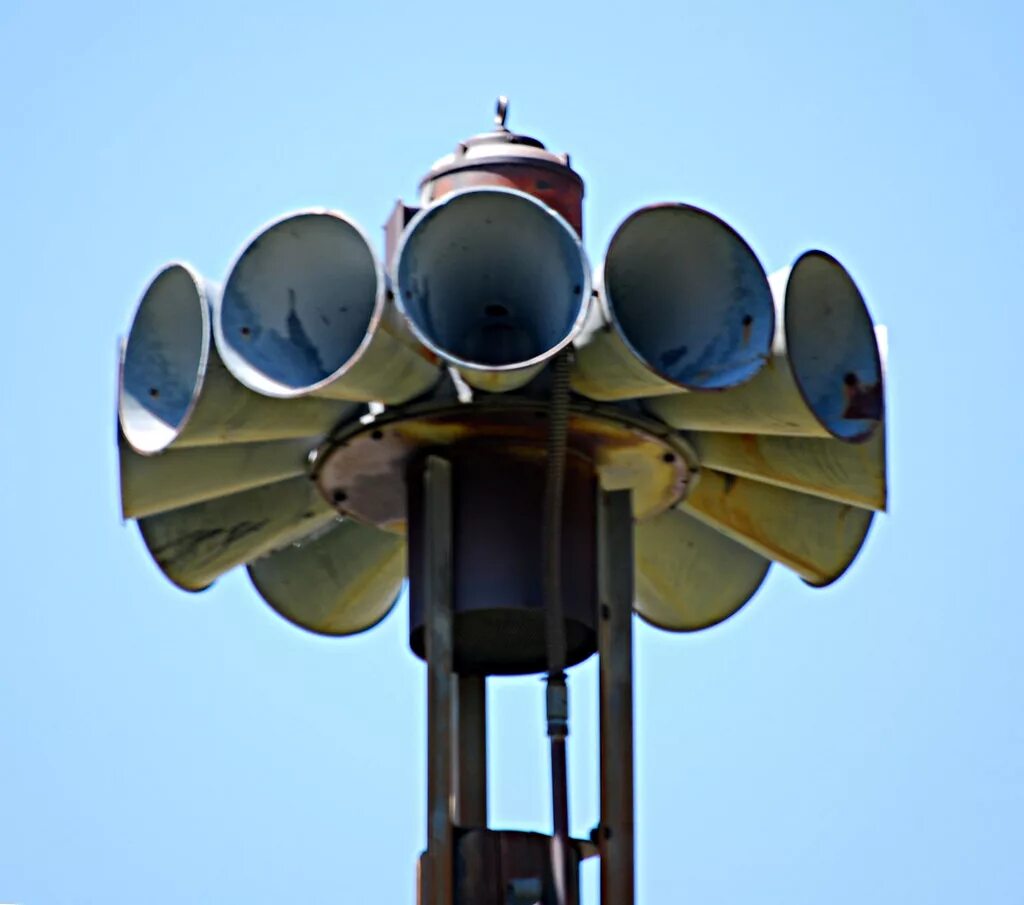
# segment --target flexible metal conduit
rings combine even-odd
[[[549,414],[548,451],[543,516],[543,582],[548,669],[546,701],[547,730],[550,741],[553,816],[552,871],[557,905],[572,905],[569,899],[569,830],[566,740],[568,733],[568,702],[565,673],[566,645],[561,583],[563,506],[569,411],[569,353],[563,350],[554,361]]]

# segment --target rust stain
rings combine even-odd
[[[441,175],[430,182],[428,192],[429,201],[435,201],[454,191],[469,188],[492,187],[503,187],[516,189],[534,197],[563,217],[578,235],[582,237],[582,215],[583,185],[575,175],[571,177],[562,175],[548,167],[519,163],[500,164],[481,161],[478,166]]]
[[[881,420],[883,412],[883,399],[881,383],[865,384],[859,383],[855,375],[849,374],[844,382],[844,393],[846,404],[843,414],[843,419],[858,420]]]
[[[743,319],[742,324],[742,344],[747,346],[750,342],[752,337],[753,320],[750,315],[746,315]]]

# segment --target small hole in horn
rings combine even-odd
[[[343,503],[347,498],[347,493],[343,490],[337,489],[332,492],[332,500],[337,504]]]
[[[160,393],[158,388],[154,387],[149,389],[149,396],[154,399],[159,397]]]
[[[849,372],[844,375],[843,381],[846,386],[851,387],[856,386],[859,382],[856,374],[852,372]]]
[[[241,335],[248,338],[251,334],[251,328],[247,326],[241,326],[240,331]]]

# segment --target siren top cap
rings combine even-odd
[[[475,135],[459,143],[453,152],[437,160],[420,183],[420,190],[441,176],[462,170],[505,164],[520,164],[551,168],[583,185],[582,179],[571,167],[569,154],[558,154],[547,149],[541,141],[532,137],[510,131],[505,125],[509,102],[502,96],[498,101],[495,129]]]
[[[118,408],[121,427],[128,442],[138,453],[151,454],[165,450],[180,434],[193,410],[202,387],[210,348],[210,302],[203,281],[187,264],[173,263],[161,270],[148,286],[139,302],[121,355]]]

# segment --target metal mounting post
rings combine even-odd
[[[454,775],[454,823],[461,828],[485,828],[487,824],[487,758],[486,735],[486,680],[484,676],[460,675],[457,679],[457,693],[455,697],[453,718],[455,734]]]
[[[455,773],[453,718],[457,698],[456,677],[453,672],[453,576],[451,464],[438,456],[429,456],[423,474],[424,515],[426,520],[423,549],[427,616],[426,648],[428,672],[428,751],[428,812],[425,905],[454,905],[454,833],[452,819],[453,781]]]
[[[599,616],[598,633],[600,700],[600,798],[601,818],[599,830],[601,905],[633,905],[635,894],[634,863],[633,672],[632,604],[634,589],[634,567],[631,493],[627,491],[604,492],[598,491],[598,594]]]

